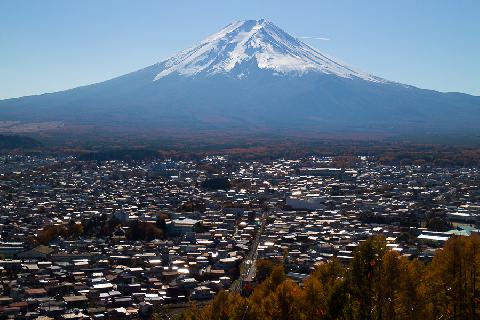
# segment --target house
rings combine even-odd
[[[197,225],[199,225],[200,221],[195,219],[183,218],[182,217],[177,219],[172,220],[171,224],[168,227],[167,233],[170,235],[175,236],[183,235],[189,233],[194,232]]]
[[[68,309],[72,309],[76,308],[81,309],[86,309],[88,306],[88,298],[84,295],[80,295],[76,296],[64,296],[63,299],[67,308]]]
[[[33,249],[18,253],[16,258],[25,259],[47,259],[49,256],[54,250],[51,248],[47,246],[43,245],[39,245]]]
[[[209,288],[205,286],[197,286],[199,287],[195,287],[190,297],[193,300],[207,300],[212,299],[215,293],[214,291],[213,291]]]

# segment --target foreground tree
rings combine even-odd
[[[434,317],[446,317],[454,319],[471,319],[478,318],[480,314],[477,306],[479,302],[480,275],[478,266],[480,262],[480,238],[477,236],[469,237],[456,237],[449,240],[443,249],[438,251],[431,264],[427,269],[427,280],[429,288],[429,294],[431,298],[429,301],[429,310]]]
[[[379,289],[377,283],[381,278],[381,265],[383,256],[387,252],[386,241],[381,238],[370,238],[359,246],[354,255],[351,265],[351,269],[348,275],[348,280],[351,297],[351,308],[354,319],[363,319],[370,320],[378,309],[379,297],[378,293]]]
[[[480,239],[477,235],[469,237],[453,237],[436,254],[429,266],[417,260],[410,260],[387,248],[385,240],[381,238],[372,238],[360,244],[349,267],[344,267],[336,259],[318,266],[301,286],[286,277],[282,266],[276,266],[266,263],[269,275],[253,291],[249,298],[226,292],[219,293],[213,301],[202,309],[192,308],[185,312],[181,319],[187,320],[276,319],[289,320],[332,319],[414,319],[480,319],[480,313],[477,306],[480,302],[480,270]]]

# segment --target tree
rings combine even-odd
[[[220,178],[214,178],[208,179],[204,181],[201,183],[201,187],[208,190],[228,190],[231,188],[231,184],[228,178],[222,177],[218,177]]]
[[[214,300],[202,309],[192,308],[186,311],[181,318],[185,320],[236,319],[250,320],[257,319],[321,320],[346,319],[396,319],[400,320],[413,319],[478,319],[480,315],[477,305],[480,301],[479,290],[480,236],[469,237],[454,237],[447,241],[443,249],[438,250],[431,264],[427,265],[420,261],[407,259],[396,252],[387,249],[385,240],[381,238],[372,238],[360,244],[349,267],[344,267],[336,260],[317,266],[301,286],[286,278],[282,265],[273,266],[269,263],[265,264],[271,272],[253,291],[249,297],[243,298],[236,294],[225,292],[218,294]]]
[[[405,258],[400,258],[399,263],[399,286],[397,296],[398,303],[396,307],[396,314],[398,319],[409,319],[413,320],[420,319],[426,319],[425,309],[427,294],[424,276],[425,268],[422,262],[416,260],[410,261]]]
[[[380,266],[378,281],[376,285],[376,319],[395,319],[396,299],[399,287],[400,275],[400,263],[399,254],[394,251],[387,251],[382,258],[382,262]]]
[[[375,303],[375,283],[378,279],[380,275],[381,260],[387,250],[385,239],[373,237],[360,244],[354,255],[351,265],[351,271],[349,275],[349,285],[351,294],[353,299],[352,303],[353,311],[355,318],[371,320],[374,310],[378,307]]]
[[[429,294],[431,298],[429,305],[430,312],[435,316],[445,316],[457,319],[465,319],[474,318],[480,316],[476,306],[479,302],[479,281],[480,277],[478,268],[480,261],[480,237],[475,235],[468,237],[454,237],[448,240],[443,249],[438,251],[431,264],[427,269],[427,279],[429,287]]]
[[[306,280],[304,284],[304,288],[302,298],[302,308],[305,315],[307,319],[319,319],[326,316],[326,311],[327,307],[326,305],[327,299],[325,290],[321,282],[314,276],[309,276]]]
[[[68,233],[66,228],[62,225],[52,225],[46,227],[39,233],[38,237],[38,241],[42,244],[47,245],[54,239],[61,236],[61,237],[65,237]]]
[[[275,267],[277,264],[278,266],[278,261],[276,261],[269,259],[258,259],[256,263],[256,280],[260,283],[264,281],[271,273]]]
[[[288,279],[283,281],[276,287],[274,291],[265,298],[262,303],[264,306],[265,315],[264,319],[293,320],[300,319],[303,311],[301,308],[301,291],[298,285],[290,280]]]
[[[246,306],[245,299],[237,294],[230,294],[225,291],[220,291],[217,295],[213,301],[205,308],[204,313],[205,319],[221,320],[226,319],[241,319],[241,316],[244,312]]]
[[[127,238],[130,240],[141,240],[150,241],[154,239],[162,239],[164,236],[164,232],[157,227],[155,223],[144,222],[140,221],[133,221],[130,225],[129,231],[127,233]]]
[[[82,235],[84,231],[84,228],[82,224],[73,220],[71,220],[68,225],[68,229],[67,234],[71,237],[75,239]]]
[[[326,303],[326,319],[330,320],[339,319],[350,319],[352,312],[352,308],[349,291],[348,290],[348,282],[343,279],[340,279],[332,285],[328,291],[328,295]]]

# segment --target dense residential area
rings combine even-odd
[[[295,309],[280,309],[277,287],[292,295],[289,305],[302,309],[301,298],[311,286],[323,286],[312,291],[320,294],[311,304],[319,307],[304,313],[306,317],[330,317],[335,310],[337,317],[353,318],[378,317],[378,306],[387,302],[358,298],[358,293],[368,289],[368,297],[380,296],[378,277],[389,270],[393,282],[408,269],[412,278],[439,271],[426,272],[430,266],[449,265],[448,249],[459,263],[455,270],[467,273],[465,258],[471,247],[476,249],[480,210],[480,173],[477,167],[437,166],[432,164],[390,165],[371,156],[360,156],[341,162],[330,156],[314,156],[268,160],[240,160],[227,155],[204,156],[193,159],[111,160],[82,159],[71,155],[34,153],[0,155],[0,318],[31,319],[142,319],[204,316],[206,320],[216,302],[238,314],[232,319],[254,319],[258,316],[273,319],[294,319]],[[476,269],[468,269],[468,278],[452,278],[452,285],[464,280],[466,290],[462,299],[455,296],[459,304],[443,310],[434,310],[438,316],[467,308],[463,298],[477,303]],[[350,295],[351,304],[332,310],[322,307],[333,294]],[[250,303],[258,297],[271,303],[280,314],[254,313],[269,308]],[[432,288],[413,287],[420,300]],[[382,270],[384,260],[399,268]],[[476,314],[476,309],[468,302],[468,315]],[[338,289],[349,284],[357,293]],[[448,299],[439,297],[438,304],[448,304]],[[477,254],[472,252],[470,261],[476,262]],[[411,319],[411,313],[404,313],[404,319]],[[382,293],[382,297],[398,298]],[[441,282],[435,289],[440,292]]]
[[[0,174],[0,320],[480,320],[480,60],[480,1],[356,1],[298,1],[254,0],[232,1],[84,0],[0,1]]]

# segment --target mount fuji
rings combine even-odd
[[[477,132],[480,121],[480,97],[459,93],[443,93],[394,82],[357,70],[334,58],[322,53],[285,32],[269,21],[262,19],[234,22],[194,46],[179,53],[172,57],[140,70],[103,82],[59,92],[0,101],[0,119],[5,122],[12,121],[27,123],[57,122],[69,125],[92,125],[98,128],[113,126],[134,129],[159,128],[172,131],[183,129],[199,132],[203,130],[225,132],[233,129],[254,132],[260,130],[273,133],[280,129],[296,132],[312,131],[387,132]]]

